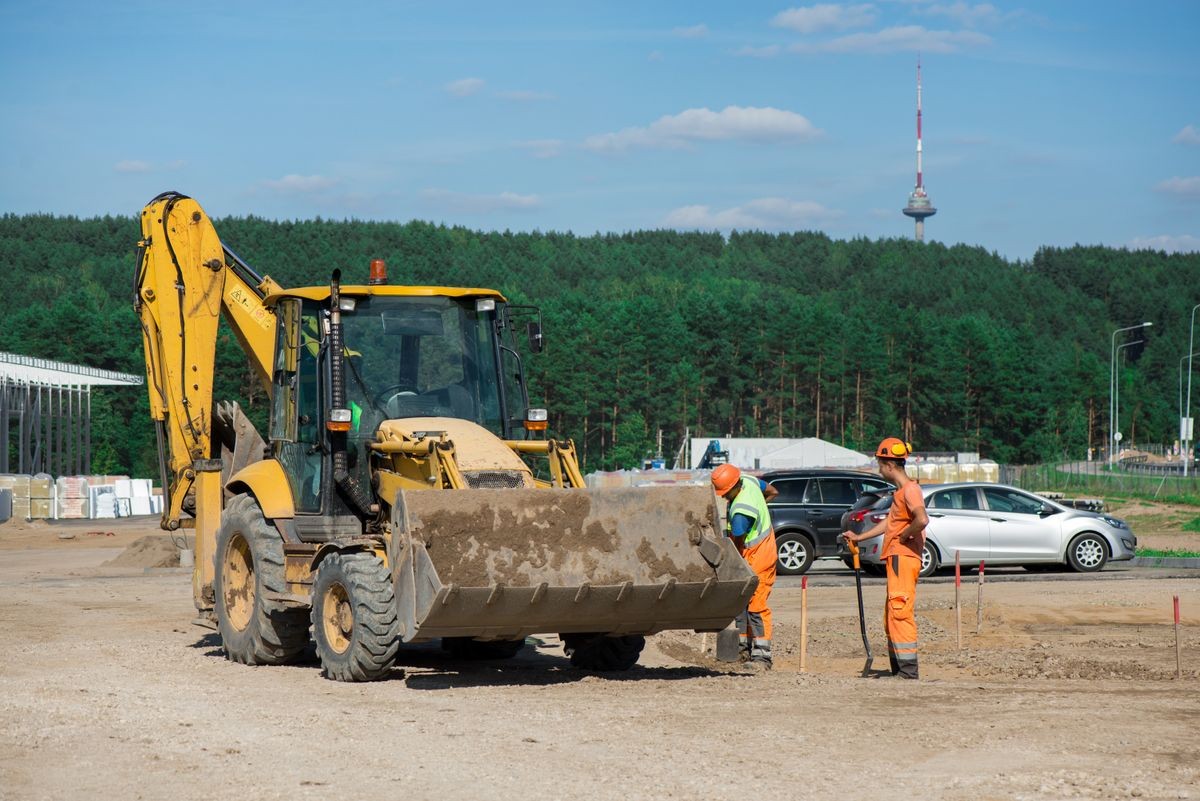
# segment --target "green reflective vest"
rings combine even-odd
[[[752,526],[744,538],[743,547],[750,548],[772,531],[769,511],[757,478],[744,476],[740,479],[741,489],[733,502],[729,504],[727,511],[726,530],[727,536],[732,534],[732,521],[735,514],[742,514],[754,520]]]

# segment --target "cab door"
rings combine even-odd
[[[1006,487],[988,487],[981,489],[987,505],[991,532],[989,559],[997,562],[1020,563],[1024,561],[1052,561],[1058,557],[1061,538],[1061,529],[1057,518],[1040,516],[1043,505],[1041,500],[1018,490]]]

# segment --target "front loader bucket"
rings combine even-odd
[[[746,607],[759,581],[727,538],[719,535],[715,496],[710,488],[685,486],[602,490],[566,489],[428,490],[398,491],[392,513],[392,567],[404,641],[450,636],[513,640],[537,633],[649,634],[668,629],[721,630]]]

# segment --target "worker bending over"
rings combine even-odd
[[[918,679],[918,635],[914,612],[916,587],[921,565],[928,517],[920,488],[905,472],[906,457],[911,453],[911,446],[896,437],[882,440],[876,453],[880,473],[883,478],[897,487],[888,516],[874,527],[857,535],[847,530],[842,535],[847,542],[860,542],[884,533],[884,542],[881,556],[886,565],[887,589],[884,617],[892,675],[908,679]]]
[[[766,501],[778,495],[778,490],[755,478],[743,475],[735,465],[723,464],[715,468],[710,477],[716,493],[728,502],[726,531],[750,567],[758,576],[759,582],[746,611],[737,618],[742,653],[751,661],[769,669],[772,664],[771,648],[772,622],[768,599],[775,581],[777,556],[776,542]],[[747,629],[753,634],[752,642]]]

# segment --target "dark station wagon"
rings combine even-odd
[[[842,529],[842,516],[865,494],[874,494],[895,489],[876,474],[850,470],[804,469],[764,473],[760,478],[775,488],[779,494],[768,505],[777,541],[778,553],[777,572],[783,575],[799,575],[807,572],[815,558],[840,557],[838,546]]]

